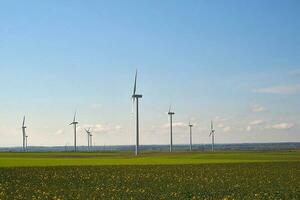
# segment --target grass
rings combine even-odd
[[[191,153],[187,152],[175,153],[145,153],[137,157],[133,156],[132,152],[116,152],[94,153],[0,153],[0,167],[12,167],[55,166],[85,166],[108,165],[143,165],[156,164],[167,165],[186,164],[231,163],[246,163],[271,162],[300,161],[300,151],[281,151],[275,152],[268,151],[264,152],[225,152],[209,153],[207,152],[203,153],[195,152]]]
[[[0,199],[111,199],[190,199],[253,199],[300,199],[300,151],[230,152],[211,153],[197,152],[189,153],[185,152],[179,153],[145,153],[136,158],[130,152],[90,153],[0,153]]]

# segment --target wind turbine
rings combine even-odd
[[[22,128],[23,142],[23,152],[27,151],[26,150],[25,146],[26,144],[26,140],[25,142],[26,138],[26,129],[27,127],[25,125],[25,115],[23,118]]]
[[[86,132],[88,137],[88,149],[90,152],[90,145],[91,147],[90,143],[91,135],[90,127],[89,129],[85,129]]]
[[[190,136],[190,151],[192,151],[192,128],[193,126],[189,120],[189,122]]]
[[[74,147],[75,153],[77,151],[76,138],[77,126],[78,122],[76,122],[76,112],[75,112],[73,120],[73,122],[68,125],[73,125],[74,127]]]
[[[133,108],[134,108],[134,104],[136,100],[136,140],[135,155],[137,156],[139,153],[139,99],[143,97],[142,96],[141,94],[136,94],[137,84],[137,69],[136,71],[134,85],[132,97]]]
[[[214,142],[215,138],[215,131],[213,127],[213,121],[211,121],[211,131],[209,136],[213,137],[212,138],[212,152],[214,152],[214,144],[215,140]]]
[[[168,114],[170,117],[170,152],[174,151],[173,150],[173,126],[172,128],[173,124],[173,116],[175,113],[171,111],[171,105],[170,105]]]

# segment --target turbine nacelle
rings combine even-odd
[[[211,131],[209,136],[210,136],[215,134],[214,126],[213,125],[213,121],[211,121]]]
[[[89,129],[85,129],[86,133],[89,135],[91,135],[90,127]]]
[[[189,121],[189,125],[187,126],[192,127],[193,127],[193,124],[192,126],[191,121]]]
[[[143,95],[135,94],[131,96],[133,97],[131,98],[142,98]]]
[[[168,115],[174,115],[176,113],[174,112],[168,112]]]
[[[76,125],[80,123],[78,122],[73,122],[68,125]]]

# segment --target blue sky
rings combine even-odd
[[[251,142],[300,141],[300,36],[300,5],[299,1],[193,1],[90,1],[0,1],[0,133],[1,137],[0,146],[17,146],[21,144],[21,133],[20,126],[24,113],[27,117],[29,141],[31,145],[63,145],[72,143],[72,128],[67,126],[77,108],[80,125],[79,132],[79,144],[86,144],[86,138],[81,128],[91,126],[95,129],[95,141],[97,145],[134,144],[134,119],[131,113],[131,96],[135,68],[139,69],[138,91],[144,95],[141,104],[141,144],[165,144],[169,143],[166,112],[171,102],[175,111],[175,143],[188,143],[188,129],[187,124],[190,118],[196,124],[194,140],[198,143],[208,143],[209,120],[214,119],[216,127],[216,141],[220,143]]]

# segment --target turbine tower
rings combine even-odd
[[[90,147],[92,151],[93,144],[93,140],[92,139],[93,136],[90,131]]]
[[[26,151],[27,151],[28,144],[27,146],[28,142],[28,135],[26,135],[25,138],[26,139],[25,143]]]
[[[190,151],[192,151],[192,130],[193,124],[192,126],[191,122],[189,122],[190,136]]]
[[[90,146],[91,142],[90,143],[91,139],[91,134],[90,127],[89,129],[85,129],[86,132],[88,137],[88,151],[92,150],[90,148],[91,144]]]
[[[214,142],[215,138],[215,131],[213,127],[213,121],[211,121],[211,131],[209,136],[213,137],[212,138],[212,152],[214,152],[214,144],[215,140]]]
[[[170,117],[170,152],[174,151],[173,150],[173,126],[172,128],[173,124],[173,116],[175,113],[171,111],[171,105],[170,105],[168,114]]]
[[[27,127],[25,125],[25,115],[23,118],[22,128],[23,142],[23,152],[27,151],[26,150],[25,145],[26,147],[26,129]]]
[[[133,109],[134,107],[134,103],[136,103],[136,140],[135,155],[137,156],[139,153],[139,99],[143,97],[142,96],[141,94],[136,94],[137,84],[137,69],[136,71],[134,85],[132,97]]]
[[[78,122],[76,122],[76,112],[75,112],[73,120],[73,122],[68,125],[73,125],[74,127],[74,147],[75,153],[77,150],[77,146],[76,141],[77,143],[76,138],[77,126]]]

